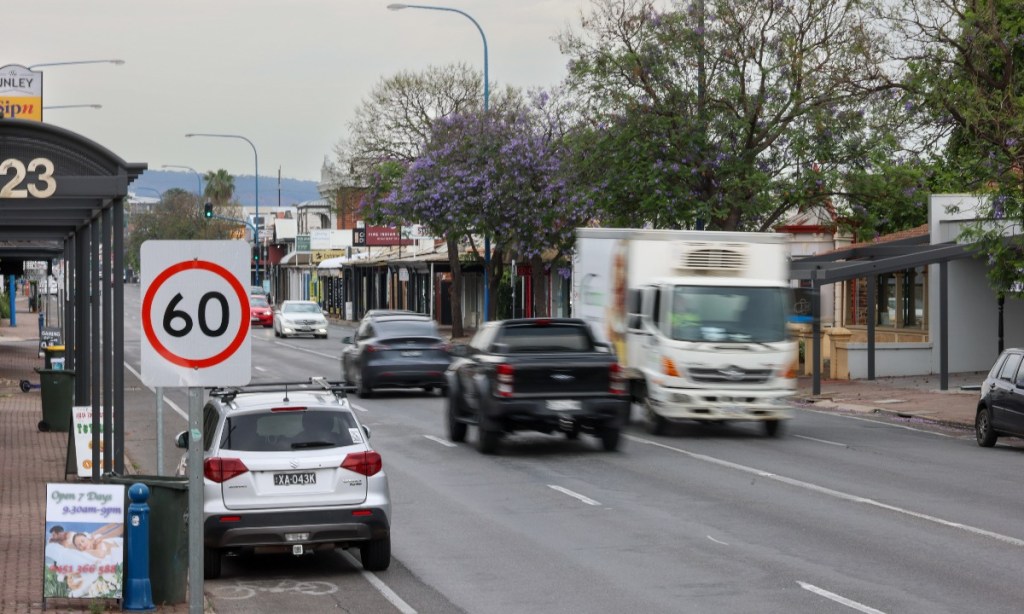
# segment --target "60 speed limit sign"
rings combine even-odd
[[[251,376],[251,358],[249,296],[249,266],[250,248],[245,241],[158,241],[145,241],[141,248],[142,335],[141,362],[143,383],[152,386],[179,387],[236,386],[248,384]]]

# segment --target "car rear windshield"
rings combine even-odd
[[[267,300],[262,296],[250,296],[250,302],[251,306],[258,307],[269,307]]]
[[[275,411],[241,414],[228,417],[221,437],[220,448],[229,450],[266,452],[289,451],[304,449],[320,449],[346,446],[363,441],[352,415],[348,411],[307,409],[303,410]]]
[[[383,320],[375,323],[375,328],[377,329],[378,337],[384,338],[397,337],[438,337],[438,331],[435,322],[431,320],[421,319],[396,319],[394,320]]]
[[[579,325],[551,323],[547,324],[507,326],[497,339],[495,343],[505,344],[510,352],[578,351],[579,352],[594,351],[592,340],[586,328]]]

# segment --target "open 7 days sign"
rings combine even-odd
[[[251,359],[249,297],[249,266],[250,248],[245,241],[151,241],[143,242],[141,250],[142,331],[141,352],[142,381],[147,385],[173,387],[236,386],[250,383]]]

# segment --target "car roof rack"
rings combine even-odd
[[[267,382],[251,383],[245,386],[213,387],[208,389],[209,396],[219,398],[227,402],[231,401],[239,394],[244,394],[274,392],[284,392],[284,400],[288,401],[288,391],[327,391],[340,398],[345,398],[349,392],[354,392],[356,387],[345,382],[331,381],[324,377],[311,377],[306,380],[275,382]]]

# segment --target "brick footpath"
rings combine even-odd
[[[43,366],[43,359],[38,356],[38,314],[29,312],[27,299],[22,296],[17,299],[16,326],[11,327],[9,319],[0,321],[0,614],[34,614],[43,612],[43,571],[44,567],[46,483],[78,479],[64,474],[69,433],[39,432],[38,424],[42,417],[40,389],[35,388],[26,393],[20,390],[19,382],[24,379],[38,385],[40,376],[32,369]],[[97,606],[110,611],[121,611],[116,601],[52,599],[47,601],[46,612],[68,613],[93,612]],[[188,613],[188,603],[158,606],[156,612],[182,614]]]

